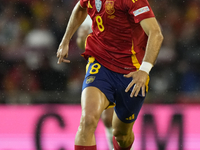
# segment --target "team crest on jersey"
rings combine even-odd
[[[102,1],[100,0],[95,0],[95,3],[96,9],[99,13],[100,12],[102,5]]]
[[[87,76],[86,83],[87,84],[91,83],[95,80],[95,76],[89,76],[88,78]]]
[[[110,0],[107,0],[105,3],[105,9],[107,13],[107,14],[111,15],[115,12],[114,5],[114,1]]]

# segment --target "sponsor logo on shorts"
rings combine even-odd
[[[137,16],[143,13],[150,11],[149,7],[148,6],[144,6],[146,7],[143,7],[139,9],[137,9],[137,10],[133,12],[134,16]]]
[[[86,83],[87,84],[91,83],[95,80],[95,76],[89,76],[88,78],[87,76]]]
[[[127,120],[133,120],[135,118],[134,114],[129,117],[125,119]]]

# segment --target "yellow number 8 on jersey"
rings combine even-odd
[[[98,28],[100,31],[101,32],[105,31],[104,30],[103,21],[101,17],[102,16],[97,15],[99,16],[96,16],[96,20]]]

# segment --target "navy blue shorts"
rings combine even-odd
[[[87,87],[92,86],[96,87],[102,91],[110,102],[111,104],[115,104],[114,108],[117,115],[120,120],[125,123],[130,123],[134,121],[135,121],[142,106],[144,101],[145,97],[143,97],[141,91],[139,93],[137,97],[130,97],[130,96],[133,86],[126,94],[125,90],[128,85],[132,80],[132,78],[127,78],[123,77],[123,74],[117,73],[110,70],[101,65],[100,63],[96,61],[94,57],[90,57],[88,61],[88,63],[86,67],[86,73],[85,78],[83,82],[82,90],[86,88]]]

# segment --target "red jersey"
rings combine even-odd
[[[152,10],[147,0],[79,0],[82,7],[87,8],[88,13],[93,21],[92,28],[93,32],[87,37],[86,44],[85,52],[82,54],[86,59],[90,56],[95,57],[97,61],[107,68],[115,72],[126,74],[132,71],[138,70],[143,59],[146,47],[148,37],[147,36],[140,25],[140,21],[147,18],[154,17]]]

